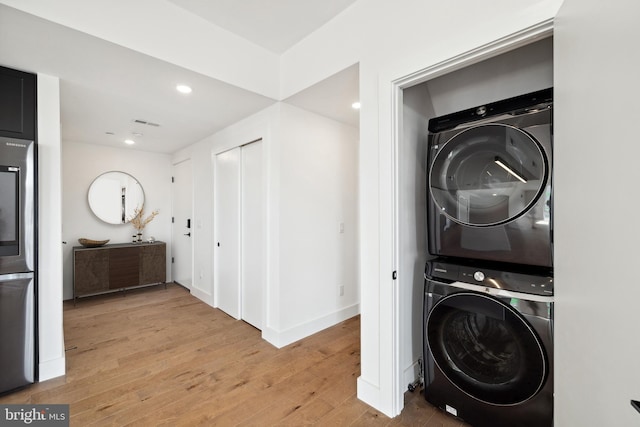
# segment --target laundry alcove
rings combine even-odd
[[[495,101],[547,88],[553,87],[553,38],[550,33],[545,37],[476,63],[402,89],[397,108],[401,139],[397,140],[397,160],[395,168],[397,211],[395,238],[397,249],[398,288],[399,292],[397,311],[399,318],[399,363],[401,387],[414,381],[419,375],[418,360],[422,358],[422,306],[425,262],[429,256],[426,245],[426,203],[427,189],[426,174],[427,168],[426,159],[427,127],[429,119]]]

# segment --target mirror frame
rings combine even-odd
[[[93,180],[88,189],[87,198],[90,209],[97,218],[108,224],[127,224],[133,216],[135,208],[140,208],[144,207],[145,197],[144,189],[138,180],[130,174],[122,171],[108,171],[99,175]],[[132,203],[127,201],[127,189],[135,189],[128,192],[135,198]],[[116,188],[113,184],[109,184],[110,181],[120,181],[120,187]],[[119,179],[104,180],[109,176],[119,177]],[[108,203],[105,203],[105,198],[109,198]],[[139,191],[136,191],[136,185]],[[105,195],[105,192],[110,193]]]

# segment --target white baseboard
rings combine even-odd
[[[38,381],[42,382],[50,379],[65,375],[66,360],[64,356],[60,358],[51,360],[39,363],[39,368]]]
[[[369,382],[361,376],[357,380],[357,398],[360,400],[391,418],[395,417],[397,414],[392,413],[391,409],[388,405],[388,401],[382,395],[382,391],[379,386],[377,386]]]
[[[262,331],[262,338],[278,348],[281,348],[292,343],[316,333],[322,330],[335,325],[341,322],[359,314],[360,310],[359,304],[355,304],[329,314],[305,323],[282,331],[278,331],[267,326]]]
[[[380,396],[380,391],[379,387],[372,384],[364,379],[361,376],[357,378],[357,395],[358,399],[364,402],[370,406],[375,408],[379,408]]]
[[[199,289],[194,286],[192,286],[190,290],[190,293],[195,297],[199,299],[208,305],[214,308],[212,295]]]
[[[358,399],[371,406],[391,418],[392,418],[400,414],[399,413],[395,413],[389,402],[388,397],[382,396],[382,390],[377,386],[367,381],[361,376],[357,380],[357,395]],[[418,360],[416,360],[408,367],[404,369],[402,378],[407,387],[419,377],[420,369]],[[406,387],[402,392],[407,391]]]

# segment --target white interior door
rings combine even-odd
[[[215,256],[214,265],[214,284],[217,307],[236,319],[240,319],[240,206],[241,200],[240,196],[241,188],[240,161],[241,151],[240,147],[215,155],[214,190],[214,252]]]
[[[265,275],[262,267],[264,263],[264,224],[262,164],[262,141],[257,141],[242,147],[241,154],[241,270],[241,318],[257,328],[262,329],[263,280]]]
[[[172,203],[173,220],[172,229],[172,280],[189,289],[192,287],[193,267],[192,261],[193,257],[192,250],[192,226],[193,186],[192,167],[190,159],[173,165],[173,181],[172,188],[173,192]]]

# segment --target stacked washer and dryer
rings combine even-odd
[[[427,262],[425,273],[424,315],[424,362],[425,399],[476,427],[553,426],[553,297],[552,88],[473,108],[429,120],[428,175],[428,251],[434,258]]]

